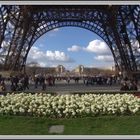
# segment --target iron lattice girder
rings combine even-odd
[[[69,6],[64,6],[66,5],[60,6],[46,6],[40,5],[42,6],[35,6],[29,5],[27,6],[3,6],[8,9],[10,7],[10,10],[8,14],[10,23],[14,26],[14,31],[11,36],[12,36],[8,50],[8,54],[5,60],[5,64],[7,68],[20,69],[24,65],[25,65],[28,53],[31,47],[38,38],[47,32],[53,29],[66,26],[74,26],[84,28],[96,33],[98,35],[107,43],[111,50],[114,58],[115,62],[120,69],[123,68],[126,70],[136,71],[139,64],[135,62],[136,57],[133,51],[133,44],[131,43],[132,37],[127,30],[128,26],[126,25],[133,22],[135,26],[134,30],[137,33],[135,37],[138,41],[140,32],[139,21],[140,18],[138,18],[140,14],[139,9],[140,6],[110,6],[94,5],[88,6],[84,5],[78,6],[79,5]],[[126,49],[125,42],[126,37],[129,44],[129,49]],[[121,33],[120,28],[121,30],[123,25],[125,32]]]

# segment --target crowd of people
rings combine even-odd
[[[121,83],[121,87],[120,90],[123,91],[137,91],[138,89],[137,82],[134,80],[130,80],[128,81],[124,81]]]
[[[6,91],[7,87],[7,83],[6,85],[5,83],[9,82],[10,86],[10,90],[13,91],[23,91],[30,88],[30,85],[33,85],[36,90],[39,87],[41,87],[41,90],[46,90],[46,86],[55,86],[57,80],[58,81],[65,81],[65,83],[70,84],[72,80],[77,84],[80,82],[78,81],[83,81],[83,83],[85,86],[94,85],[106,85],[110,86],[114,84],[121,85],[120,91],[136,90],[134,91],[138,90],[137,83],[137,81],[131,79],[131,80],[127,78],[122,79],[121,77],[117,76],[85,76],[81,77],[77,76],[60,76],[46,75],[40,74],[32,76],[30,76],[26,74],[22,75],[11,76],[7,78],[2,77],[2,75],[0,75],[0,91]]]
[[[84,84],[88,86],[89,85],[110,85],[111,87],[112,84],[116,84],[120,83],[120,78],[116,76],[90,76],[88,77],[83,77],[84,81]]]

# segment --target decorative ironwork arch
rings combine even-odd
[[[12,6],[2,6],[0,15],[0,22],[3,32],[0,36],[1,37],[0,44],[7,39],[9,39],[9,45],[6,49],[5,68],[10,69],[17,70],[21,70],[25,66],[28,53],[31,47],[38,38],[47,32],[53,29],[61,27],[70,26],[74,26],[84,28],[89,30],[95,33],[101,37],[108,45],[113,55],[116,66],[121,70],[132,71],[137,71],[140,67],[139,47],[134,47],[134,40],[139,46],[140,40],[140,6],[138,5],[132,5],[134,6],[129,5],[109,6],[105,5],[101,6],[95,5],[88,6],[84,5],[79,6],[77,5],[71,6],[73,5],[65,6],[67,5],[47,6],[31,6],[33,5],[26,6],[22,6],[14,5]],[[2,20],[3,17],[7,19],[7,22]],[[9,25],[13,30],[7,29]],[[8,37],[4,34],[8,31]],[[1,44],[0,48],[4,48]],[[6,12],[5,16],[4,16],[5,10]]]

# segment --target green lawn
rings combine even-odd
[[[0,116],[0,135],[47,135],[47,134],[51,135],[48,131],[49,126],[54,125],[64,125],[65,127],[63,135],[139,135],[140,133],[140,116],[108,116],[88,118],[82,118],[62,119],[55,119],[39,118],[35,117],[11,116]]]

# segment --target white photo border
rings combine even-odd
[[[78,1],[75,0],[71,1],[64,1],[66,0],[60,1],[53,1],[55,0],[49,1],[25,1],[19,0],[15,1],[11,0],[10,1],[4,0],[6,1],[0,1],[0,5],[140,5],[140,1],[134,0],[136,1],[131,1],[127,0],[123,1],[120,0],[116,1],[108,1],[110,0],[99,1],[101,0],[97,1],[94,0],[88,1],[89,0],[85,1],[80,0]],[[70,139],[89,139],[117,139],[115,140],[122,139],[140,139],[140,135],[0,135],[0,139]]]

